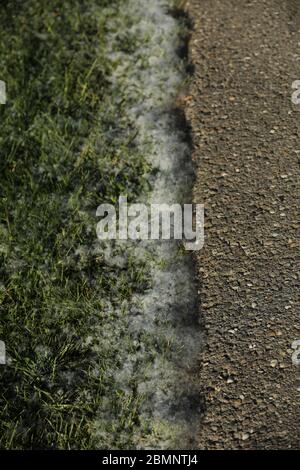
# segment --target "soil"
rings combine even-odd
[[[194,191],[194,203],[205,203],[205,247],[197,254],[200,300],[200,316],[204,318],[206,330],[206,343],[201,360],[199,379],[205,410],[197,438],[198,449],[299,449],[300,440],[299,411],[300,369],[292,360],[292,343],[300,338],[299,311],[300,307],[299,288],[300,127],[300,106],[291,102],[293,80],[300,80],[300,2],[277,0],[190,0],[185,7],[194,24],[189,47],[190,60],[194,67],[191,89],[186,99],[186,115],[192,129],[197,180]]]

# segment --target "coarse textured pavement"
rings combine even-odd
[[[200,288],[200,313],[204,318],[207,335],[199,378],[205,409],[197,439],[199,449],[299,449],[300,439],[299,405],[300,369],[292,360],[292,343],[300,338],[299,318],[300,140],[300,105],[291,104],[292,82],[300,79],[300,0],[190,0],[185,7],[193,25],[189,48],[190,60],[195,68],[189,93],[185,100],[187,118],[192,128],[197,179],[193,201],[206,204],[205,246],[198,255],[198,269]]]

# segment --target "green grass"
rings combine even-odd
[[[100,423],[103,447],[126,448],[132,446],[132,435],[138,422],[138,408],[141,399],[133,383],[131,394],[126,394],[116,385],[113,374],[122,363],[122,355],[135,348],[127,331],[126,304],[132,294],[143,290],[147,284],[147,271],[142,261],[138,264],[128,256],[123,267],[107,263],[96,241],[96,207],[103,202],[115,202],[119,194],[127,194],[129,199],[145,190],[148,167],[133,145],[135,132],[124,118],[123,110],[127,99],[116,100],[109,86],[110,65],[106,58],[106,30],[109,18],[117,14],[122,0],[73,0],[42,2],[35,0],[10,0],[1,3],[0,79],[7,83],[8,103],[0,107],[0,180],[0,339],[5,341],[9,364],[0,367],[1,382],[0,401],[0,447],[8,449],[45,449],[92,448],[96,446],[94,427],[95,415],[106,416]]]

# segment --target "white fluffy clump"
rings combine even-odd
[[[135,437],[136,447],[165,449],[179,447],[186,448],[199,420],[199,396],[191,384],[201,343],[201,331],[197,322],[196,287],[192,262],[188,253],[182,253],[176,241],[141,241],[128,243],[127,251],[132,250],[134,256],[150,260],[152,287],[143,293],[135,296],[129,309],[129,328],[139,347],[124,360],[123,367],[115,375],[116,382],[126,391],[133,376],[138,382],[138,393],[144,396],[140,411],[141,428],[137,430]],[[176,52],[180,42],[178,22],[169,14],[170,0],[128,0],[122,7],[122,16],[110,26],[113,31],[108,39],[109,56],[114,68],[111,80],[116,92],[125,96],[128,103],[127,117],[138,131],[137,143],[146,159],[158,170],[152,182],[152,190],[149,196],[149,203],[191,203],[190,191],[193,172],[189,146],[184,142],[185,132],[177,128],[171,109],[184,78],[184,67]],[[120,47],[120,34],[130,38],[134,45],[129,51]],[[168,346],[165,353],[164,344]]]

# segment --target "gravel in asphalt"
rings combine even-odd
[[[300,441],[299,418],[300,369],[292,359],[294,342],[300,339],[299,311],[300,147],[300,104],[292,104],[292,83],[300,78],[300,2],[289,0],[190,0],[185,8],[194,24],[189,47],[190,60],[195,69],[189,94],[186,98],[186,114],[193,131],[194,159],[197,171],[197,180],[194,191],[194,202],[206,204],[205,246],[198,255],[198,268],[200,296],[200,314],[205,323],[206,341],[201,360],[199,379],[205,409],[197,438],[198,448],[206,449],[298,449]]]

